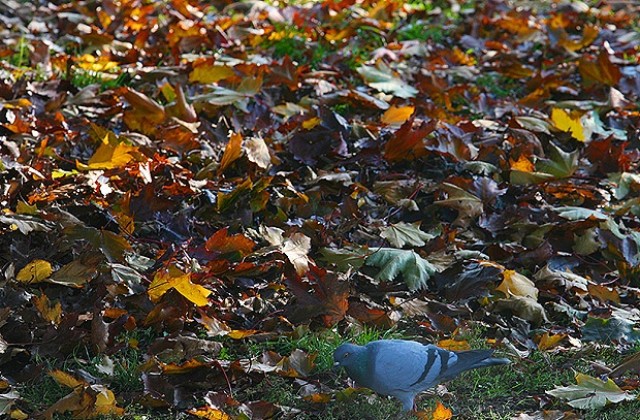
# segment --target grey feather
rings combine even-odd
[[[377,340],[362,346],[347,343],[340,346],[334,352],[335,365],[344,367],[350,377],[360,385],[371,389],[381,394],[393,396],[399,399],[406,411],[413,409],[415,395],[440,383],[451,379],[463,372],[471,369],[511,363],[508,359],[492,358],[493,350],[476,350],[456,352],[443,349],[433,345],[424,345],[415,341],[401,340]]]

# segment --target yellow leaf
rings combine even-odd
[[[393,125],[393,124],[400,125],[407,121],[413,113],[415,109],[413,106],[409,106],[399,107],[392,106],[382,115],[381,121],[386,124]]]
[[[18,202],[16,206],[16,213],[21,214],[25,214],[34,215],[38,213],[38,209],[36,205],[30,205],[23,201],[18,201]]]
[[[148,292],[150,299],[154,302],[158,301],[170,288],[174,289],[187,299],[198,306],[204,306],[209,303],[207,298],[211,293],[211,291],[199,285],[191,283],[191,273],[184,273],[175,267],[171,267],[167,270],[157,272],[154,279],[149,287]]]
[[[139,148],[122,143],[113,144],[109,141],[109,137],[107,134],[104,138],[102,143],[98,149],[90,159],[87,166],[78,162],[77,163],[78,169],[85,170],[110,169],[122,167],[134,160],[134,156],[131,154],[137,152]]]
[[[242,155],[242,150],[241,146],[242,142],[242,138],[241,134],[236,133],[232,133],[229,141],[226,146],[218,171],[218,174],[222,174],[230,165]]]
[[[235,74],[232,68],[228,66],[220,65],[203,64],[201,65],[195,66],[189,75],[189,82],[211,83],[215,83],[221,80],[233,77]]]
[[[327,393],[316,393],[314,394],[308,395],[304,397],[305,400],[314,403],[329,403],[331,400],[331,395]]]
[[[522,274],[520,274],[513,270],[504,270],[503,275],[504,281],[495,289],[502,292],[508,297],[514,296],[525,297],[529,297],[535,299],[538,297],[538,290],[533,282]]]
[[[32,297],[34,305],[38,310],[43,318],[47,321],[51,322],[57,325],[61,322],[62,308],[60,302],[56,302],[56,304],[52,305],[46,294],[43,294],[39,297]]]
[[[517,161],[510,160],[510,169],[514,170],[518,170],[524,172],[532,172],[535,170],[535,166],[525,155],[520,155]]]
[[[228,335],[230,338],[235,339],[240,339],[253,335],[258,331],[256,330],[231,330]]]
[[[28,99],[24,98],[20,98],[16,100],[6,101],[4,101],[0,102],[0,106],[3,108],[8,109],[17,109],[26,108],[32,106],[32,104]]]
[[[232,418],[224,412],[211,407],[203,407],[201,408],[188,410],[188,413],[200,418],[208,420],[231,420]]]
[[[33,260],[18,272],[16,279],[21,282],[28,283],[36,283],[41,282],[49,277],[54,272],[50,263],[44,260]]]
[[[559,108],[553,108],[551,114],[551,120],[556,128],[562,131],[571,133],[572,137],[580,141],[584,141],[585,137],[584,130],[581,121],[581,113],[576,111],[568,112]]]
[[[313,117],[309,119],[304,121],[302,124],[303,128],[309,130],[321,123],[320,118],[316,117]]]
[[[75,388],[79,386],[84,386],[85,382],[77,379],[71,375],[67,373],[60,370],[53,370],[48,373],[58,384],[71,388]]]
[[[438,342],[438,346],[447,350],[458,351],[462,351],[469,350],[472,348],[466,340],[445,339]]]
[[[106,415],[111,414],[118,414],[120,415],[124,413],[121,408],[117,407],[116,399],[114,394],[111,390],[104,388],[97,394],[95,402],[94,409],[95,414],[102,414]]]
[[[99,72],[104,72],[112,69],[118,67],[118,62],[110,61],[107,56],[102,56],[98,58],[90,54],[86,54],[78,57],[74,60],[77,65],[81,68],[87,70]]]
[[[598,299],[603,302],[607,302],[608,301],[620,304],[620,297],[618,291],[614,288],[610,288],[602,285],[592,284],[588,284],[588,290],[590,295]]]
[[[539,335],[539,340],[537,344],[539,350],[547,350],[552,348],[558,345],[560,341],[561,341],[568,335],[564,334],[555,334],[551,335],[547,332],[546,332],[540,336]]]
[[[22,411],[22,410],[15,408],[11,410],[10,414],[10,418],[13,420],[27,420],[30,416]]]

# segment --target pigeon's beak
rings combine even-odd
[[[337,371],[341,366],[340,362],[336,361],[337,362],[334,362],[332,369],[333,371]]]

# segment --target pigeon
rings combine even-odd
[[[417,394],[442,382],[448,381],[462,372],[477,368],[511,363],[508,359],[491,357],[494,350],[449,351],[433,345],[425,345],[418,342],[406,340],[379,340],[370,342],[364,346],[347,343],[340,345],[334,352],[335,367],[345,367],[348,374],[358,385],[369,388],[380,394],[396,397],[402,402],[404,411],[414,410],[414,400]]]

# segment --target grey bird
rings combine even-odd
[[[402,402],[404,411],[409,411],[415,408],[414,398],[421,392],[453,378],[465,371],[478,368],[511,363],[508,359],[491,357],[494,350],[449,351],[433,345],[425,345],[418,342],[405,340],[377,340],[362,346],[348,343],[340,345],[334,352],[334,366],[344,367],[351,378],[360,386],[367,387],[380,394],[396,397]]]

